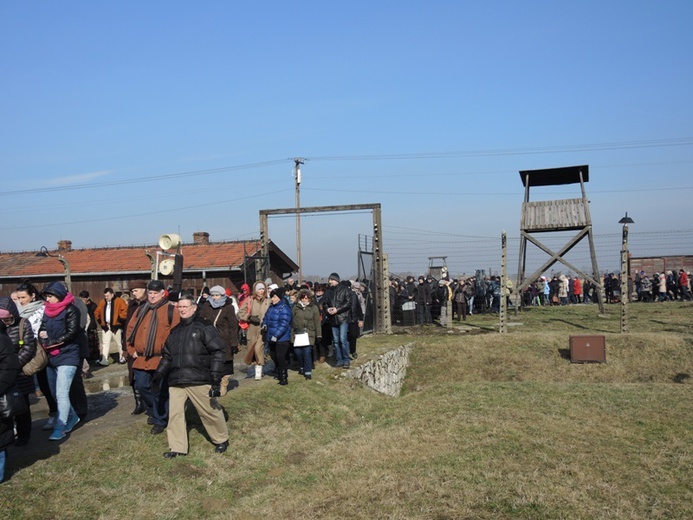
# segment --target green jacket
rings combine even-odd
[[[300,302],[296,302],[293,307],[293,324],[291,337],[292,345],[295,339],[295,333],[303,331],[308,332],[311,345],[316,345],[316,338],[321,338],[321,324],[319,310],[313,301],[304,307],[301,306]]]

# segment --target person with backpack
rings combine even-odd
[[[233,299],[227,295],[224,287],[218,285],[210,288],[210,295],[204,304],[198,306],[200,316],[206,319],[213,324],[225,346],[225,351],[223,367],[221,374],[221,397],[227,393],[230,379],[234,372],[234,355],[239,352],[239,341],[238,334],[239,326]]]
[[[261,324],[270,303],[267,293],[267,285],[260,281],[256,281],[253,286],[253,291],[252,296],[247,297],[242,303],[239,310],[238,317],[241,328],[245,328],[247,340],[247,352],[244,358],[245,365],[255,365],[255,381],[261,380],[263,367],[265,363],[264,344],[264,340],[261,328]]]

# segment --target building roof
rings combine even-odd
[[[585,183],[589,181],[589,165],[582,165],[578,166],[563,167],[555,168],[519,171],[523,185],[532,187],[537,186],[563,185],[568,184],[580,183],[580,173],[582,173],[582,179]]]
[[[151,273],[151,264],[146,252],[151,253],[156,259],[156,252],[162,250],[157,246],[150,246],[59,250],[49,251],[50,256],[42,256],[37,252],[0,253],[0,278],[27,278],[58,275],[62,276],[65,271],[59,259],[58,254],[68,262],[72,276],[110,274]],[[184,258],[184,271],[210,270],[241,270],[246,256],[255,256],[260,254],[261,244],[258,239],[248,241],[225,242],[201,244],[197,243],[185,244],[181,247]],[[279,249],[270,241],[270,251],[275,259],[284,264],[283,272],[293,272],[299,268]]]

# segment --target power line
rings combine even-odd
[[[199,170],[135,178],[84,184],[74,184],[61,186],[45,187],[0,192],[0,196],[61,191],[121,185],[159,181],[162,180],[194,176],[215,174],[230,171],[235,171],[284,164],[284,160],[269,161],[232,166],[223,167],[214,169]]]
[[[444,152],[427,152],[407,154],[389,154],[326,156],[311,157],[305,160],[322,161],[356,161],[379,160],[424,159],[437,159],[467,157],[488,157],[593,151],[599,151],[629,149],[684,146],[693,145],[693,137],[680,138],[600,143],[577,145],[564,145],[549,147],[521,148],[517,149],[479,150]],[[229,166],[212,169],[197,170],[159,175],[92,183],[72,184],[61,186],[42,187],[0,192],[0,196],[75,190],[151,182],[162,180],[195,176],[218,174],[224,172],[259,168],[285,164],[286,159],[278,159],[259,162]]]
[[[454,158],[459,157],[489,157],[513,155],[522,155],[576,152],[644,148],[680,146],[688,146],[693,145],[693,138],[682,138],[600,143],[578,145],[563,145],[548,147],[488,150],[455,151],[449,152],[431,152],[404,154],[392,154],[349,156],[326,156],[310,157],[314,161],[335,161],[388,160]]]

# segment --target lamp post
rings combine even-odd
[[[65,284],[69,292],[72,292],[71,279],[71,273],[68,261],[63,255],[57,254],[59,255],[52,254],[49,252],[46,246],[42,246],[36,256],[57,258],[59,262],[63,265],[65,274]]]
[[[626,212],[625,216],[618,221],[623,225],[622,234],[621,263],[621,309],[620,332],[625,334],[628,330],[628,305],[629,301],[628,284],[628,277],[629,273],[628,264],[628,225],[635,222],[630,218]]]

